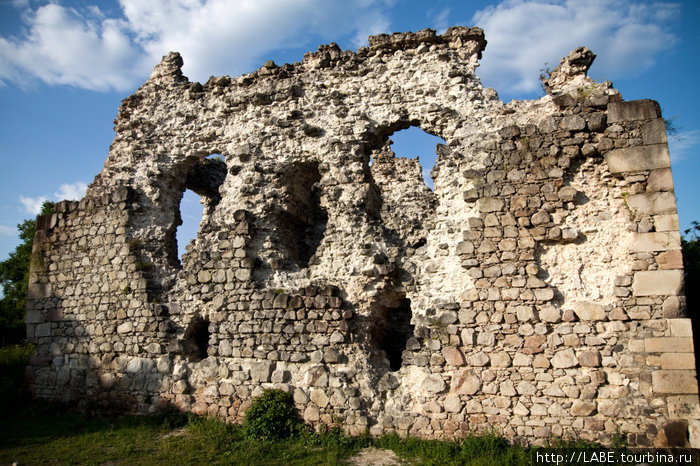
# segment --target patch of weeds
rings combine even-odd
[[[286,439],[297,433],[302,429],[303,425],[295,408],[293,399],[290,395],[279,389],[267,389],[259,396],[253,399],[252,404],[246,412],[243,425],[245,435],[251,439],[271,441]]]

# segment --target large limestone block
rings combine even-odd
[[[669,214],[676,212],[676,205],[674,193],[666,191],[664,192],[651,192],[632,195],[627,197],[627,204],[632,211],[639,215]]]
[[[630,252],[652,252],[674,250],[679,250],[681,247],[681,242],[680,233],[677,231],[670,231],[667,232],[633,233],[630,245]]]
[[[41,299],[50,297],[52,293],[52,288],[50,284],[32,283],[28,285],[27,298],[28,300],[37,299]]]
[[[646,190],[649,192],[668,191],[672,191],[674,186],[672,173],[670,168],[654,169],[648,177]]]
[[[655,119],[661,116],[659,104],[655,101],[648,99],[622,102],[611,102],[608,106],[608,123],[648,119]]]
[[[695,360],[694,353],[690,352],[688,353],[665,353],[661,355],[661,368],[665,370],[691,370],[695,368]]]
[[[687,395],[681,395],[679,396],[671,396],[666,399],[669,418],[692,419],[700,419],[700,401],[697,396]]]
[[[670,167],[670,158],[667,145],[662,144],[647,146],[638,146],[612,150],[605,155],[606,162],[611,173],[615,174],[618,173],[666,168]]]
[[[654,393],[659,394],[698,394],[698,384],[695,375],[695,371],[691,370],[660,370],[652,372],[652,388]]]
[[[672,336],[677,337],[692,337],[692,322],[690,318],[677,318],[673,319],[667,319],[667,326]]]
[[[683,270],[658,270],[656,271],[646,271],[636,272],[634,276],[633,289],[633,296],[639,296],[670,295],[678,295],[682,288],[683,280]]]
[[[643,144],[647,145],[654,144],[663,144],[667,143],[667,135],[665,123],[663,118],[657,118],[646,123],[642,128],[642,136]]]
[[[644,341],[645,351],[648,353],[693,353],[693,345],[692,338],[684,337],[657,337],[655,338],[646,338]]]
[[[654,216],[654,224],[656,232],[675,231],[679,231],[679,223],[677,213],[671,214]]]

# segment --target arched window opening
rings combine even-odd
[[[178,258],[182,261],[182,255],[186,252],[186,248],[197,235],[203,215],[204,209],[202,202],[201,197],[191,190],[187,189],[183,195],[180,205],[180,215],[182,223],[177,229],[176,233]]]
[[[225,158],[222,154],[214,153],[203,159],[199,159],[188,171],[186,182],[186,189],[180,202],[180,218],[181,222],[176,232],[177,250],[178,259],[182,260],[182,256],[186,252],[186,248],[197,235],[203,218],[205,214],[205,207],[211,209],[219,202],[220,198],[219,188],[223,183],[227,173]]]
[[[396,157],[409,158],[418,158],[421,165],[423,181],[432,191],[434,188],[434,181],[430,175],[436,163],[437,157],[436,148],[438,144],[445,144],[446,140],[430,134],[415,125],[407,129],[398,131],[389,136],[393,142],[391,148]]]

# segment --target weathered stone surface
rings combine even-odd
[[[440,393],[447,387],[442,377],[438,374],[432,374],[425,377],[422,383],[422,386],[424,390],[430,393]]]
[[[608,165],[610,172],[614,174],[646,170],[650,170],[670,167],[670,158],[667,145],[653,145],[651,146],[638,146],[613,150],[605,154],[605,159]]]
[[[688,447],[688,421],[684,420],[673,420],[665,423],[654,440],[654,447],[658,448],[681,447],[681,448]]]
[[[662,168],[660,169],[652,170],[647,181],[647,191],[651,192],[672,191],[674,187],[672,173],[670,168]]]
[[[504,204],[502,200],[497,198],[482,198],[477,201],[477,207],[482,213],[495,212],[500,211],[503,207]]]
[[[665,370],[691,370],[695,369],[695,360],[694,353],[690,352],[688,353],[667,353],[661,354],[661,368]]]
[[[614,123],[628,121],[639,120],[658,119],[661,115],[660,108],[657,102],[647,99],[624,102],[613,102],[608,105],[608,123]]]
[[[700,419],[700,405],[698,405],[696,396],[688,395],[683,395],[679,396],[671,396],[667,398],[668,414],[670,419]]]
[[[675,195],[671,192],[665,191],[663,192],[651,192],[632,195],[628,196],[626,201],[630,209],[637,215],[643,215],[666,214],[676,212]]]
[[[678,231],[679,225],[678,218],[676,214],[668,214],[666,215],[658,215],[654,217],[654,222],[655,230],[659,232],[673,232]]]
[[[606,320],[606,313],[602,305],[587,301],[580,301],[575,303],[573,309],[578,318],[583,321],[595,321]]]
[[[663,118],[658,118],[648,122],[642,126],[642,141],[644,145],[661,144],[666,144],[667,142],[666,126]]]
[[[695,371],[681,370],[657,370],[652,373],[652,388],[654,393],[661,394],[698,394],[698,384],[695,375]]]
[[[644,341],[645,351],[649,353],[659,352],[660,353],[693,353],[693,342],[692,338],[684,337],[656,337],[654,338],[646,338]]]
[[[680,299],[676,296],[670,296],[664,300],[662,307],[663,313],[663,317],[668,318],[675,318],[681,316],[681,304]]]
[[[52,287],[50,284],[30,283],[27,290],[27,300],[37,300],[45,298],[49,298],[52,294]]]
[[[683,282],[683,272],[680,270],[662,270],[658,271],[654,271],[636,272],[634,276],[633,289],[634,296],[674,295],[677,295],[681,291]]]
[[[558,351],[550,361],[553,367],[558,368],[568,368],[578,366],[579,362],[573,350],[569,348],[564,350]]]
[[[601,366],[601,361],[602,361],[600,353],[597,351],[585,351],[578,356],[578,360],[582,367],[597,367]]]
[[[678,318],[674,319],[668,319],[667,324],[668,329],[672,337],[687,337],[692,338],[693,334],[692,329],[692,323],[691,319],[687,318]]]
[[[576,401],[572,404],[571,411],[572,415],[577,416],[590,416],[596,412],[596,403],[592,402],[584,401]]]
[[[466,361],[463,353],[459,348],[451,347],[446,347],[442,349],[443,358],[444,357],[447,364],[455,366],[460,366],[464,365]]]
[[[477,393],[482,386],[482,380],[475,372],[471,370],[459,372],[453,379],[452,386],[452,391],[457,394],[468,395],[473,395]]]

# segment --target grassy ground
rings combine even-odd
[[[462,465],[497,465],[550,464],[536,459],[537,450],[511,446],[504,439],[494,436],[469,437],[457,442],[427,441],[388,435],[373,439],[367,436],[350,437],[335,429],[322,433],[304,432],[287,441],[265,442],[250,440],[240,426],[225,424],[216,420],[173,412],[152,416],[93,417],[80,414],[65,407],[30,402],[20,390],[24,367],[33,350],[29,345],[0,348],[0,465],[16,462],[20,464],[213,464],[304,465],[342,464],[367,446],[392,450],[407,464]],[[569,444],[564,447],[583,447],[590,451],[594,446]]]

